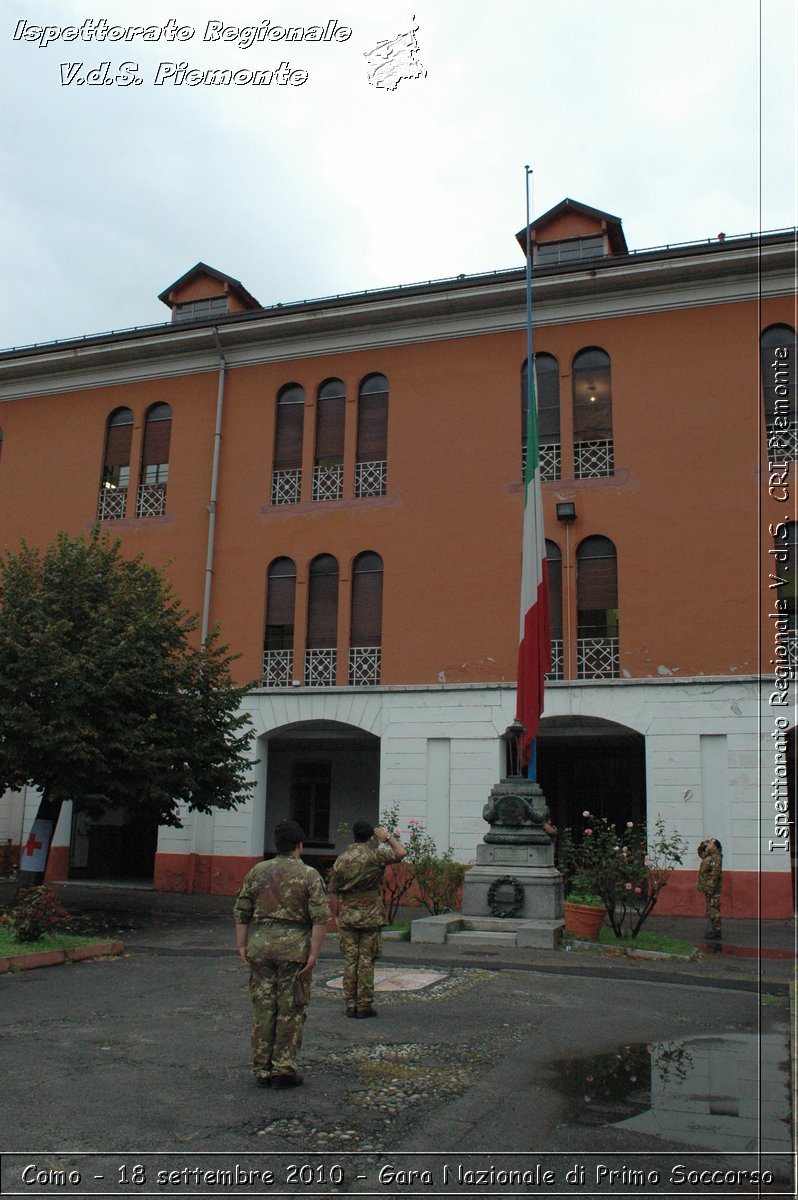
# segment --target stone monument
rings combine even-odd
[[[561,941],[563,926],[563,877],[555,867],[552,834],[557,836],[540,786],[520,773],[518,748],[524,729],[517,721],[504,734],[508,750],[508,775],[493,787],[482,814],[491,828],[476,849],[476,864],[465,873],[461,914],[449,914],[412,922],[412,940],[489,942],[494,933],[497,941],[508,942],[512,933],[516,945],[555,949]],[[432,936],[437,931],[443,936]]]

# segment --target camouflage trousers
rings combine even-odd
[[[713,936],[721,937],[721,922],[720,893],[710,894],[705,893],[706,907],[706,913]]]
[[[304,966],[302,962],[251,962],[250,993],[254,1008],[254,1016],[252,1032],[253,1070],[258,1077],[264,1078],[276,1074],[289,1073],[296,1070],[296,1061],[302,1042],[303,1028],[307,1012],[307,1004],[297,1005],[294,998],[294,982],[298,971]]]
[[[372,1006],[374,997],[374,960],[379,957],[381,946],[381,929],[377,927],[364,929],[340,929],[339,944],[344,958],[343,987],[345,1002],[348,1010],[355,1009],[362,1011]]]

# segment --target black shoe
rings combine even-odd
[[[303,1077],[295,1073],[273,1075],[271,1079],[271,1087],[279,1089],[296,1087],[303,1084]]]
[[[372,1007],[357,1012],[357,1017],[360,1019],[364,1019],[378,1016],[377,1011]]]
[[[258,1087],[270,1087],[272,1083],[272,1075],[255,1075],[255,1082]]]
[[[346,1008],[346,1016],[349,1018],[358,1018],[358,1013],[356,1008]]]

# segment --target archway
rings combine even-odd
[[[273,830],[278,822],[290,817],[299,821],[306,833],[302,859],[324,871],[351,839],[351,825],[354,820],[363,819],[376,823],[379,817],[380,741],[376,736],[356,727],[329,720],[312,720],[281,727],[265,736],[267,772],[264,857],[270,857],[273,852]]]
[[[601,718],[580,716],[560,716],[541,719],[538,744],[538,770],[539,780],[554,821],[561,828],[581,829],[582,813],[587,810],[616,824],[643,821],[646,816],[645,742],[643,735],[625,726]]]

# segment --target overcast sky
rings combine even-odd
[[[533,167],[533,217],[568,196],[621,217],[630,249],[796,224],[796,16],[794,0],[536,0],[339,0],[277,0],[2,0],[0,55],[2,102],[2,295],[0,345],[6,347],[168,320],[157,294],[200,259],[239,279],[262,305],[522,265],[514,235],[525,220],[525,163]],[[195,30],[189,41],[113,42],[56,39],[47,47],[14,36],[22,19],[30,26],[70,27],[102,18],[121,26],[175,23]],[[284,62],[308,75],[303,84],[256,86],[155,85],[160,63],[186,63],[194,69],[272,70]],[[353,32],[344,42],[204,41],[208,20],[231,26],[324,26],[333,19]],[[422,77],[402,80],[392,91],[369,83],[367,51],[415,27]],[[141,84],[62,84],[63,73],[79,75],[108,60],[116,76],[122,63],[137,63]]]

